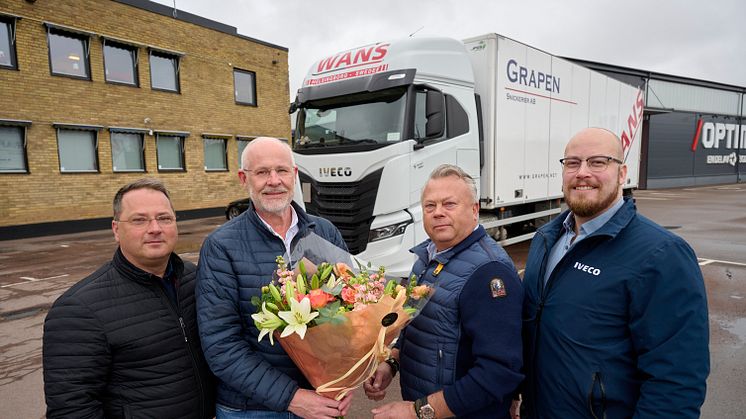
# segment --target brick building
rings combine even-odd
[[[236,179],[240,151],[253,136],[266,135],[287,138],[291,135],[288,108],[288,49],[241,35],[235,28],[146,0],[0,0],[0,217],[0,240],[43,230],[61,231],[79,229],[85,225],[108,225],[111,215],[111,200],[119,186],[145,176],[161,178],[171,190],[176,210],[185,215],[216,212],[230,201],[245,196]]]

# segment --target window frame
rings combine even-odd
[[[31,121],[21,120],[14,120],[0,119],[0,126],[21,128],[22,132],[23,158],[25,170],[8,170],[0,169],[0,175],[11,174],[31,174],[28,161],[28,140],[27,136],[28,128],[32,123]]]
[[[205,172],[228,172],[229,170],[228,151],[227,147],[228,141],[232,136],[228,135],[212,134],[202,134],[203,144],[203,166]],[[207,163],[207,158],[206,147],[207,145],[206,140],[217,140],[222,141],[223,145],[223,156],[224,168],[208,168]]]
[[[158,172],[170,173],[181,173],[187,171],[186,164],[186,154],[185,150],[186,146],[186,140],[190,134],[186,132],[174,131],[157,131],[154,133],[155,137],[156,165]],[[175,137],[180,139],[180,151],[179,155],[181,168],[161,168],[160,161],[160,152],[158,147],[158,143],[161,136],[168,137]]]
[[[139,48],[134,45],[112,39],[102,37],[102,50],[104,77],[106,83],[111,84],[135,87],[140,87],[139,72]],[[123,49],[131,52],[132,54],[131,66],[133,78],[133,83],[114,80],[109,80],[109,77],[107,73],[108,68],[107,64],[106,53],[107,46],[114,48]]]
[[[54,123],[52,124],[56,131],[58,157],[59,169],[61,174],[80,174],[101,173],[100,159],[99,154],[99,131],[104,127],[100,126]],[[69,131],[76,131],[91,132],[93,135],[93,152],[95,169],[90,170],[72,169],[63,169],[63,165],[60,144],[60,133],[62,130]]]
[[[150,79],[150,84],[151,90],[180,94],[181,94],[180,83],[180,71],[182,54],[152,48],[148,48],[148,60]],[[160,58],[169,58],[175,60],[174,73],[176,90],[153,86],[153,71],[152,58],[154,55]]]
[[[51,76],[66,77],[81,80],[85,80],[92,81],[92,75],[90,58],[91,35],[92,34],[46,23],[47,31],[47,36],[48,56],[50,72]],[[51,35],[54,34],[59,36],[76,39],[83,43],[83,57],[81,57],[85,62],[84,68],[85,68],[86,75],[84,76],[59,72],[55,72],[53,64],[52,53],[52,48]]]
[[[10,65],[0,64],[0,68],[14,70],[19,70],[19,67],[17,57],[17,44],[16,40],[17,28],[17,22],[19,17],[11,15],[0,14],[0,23],[3,23],[7,25],[9,33],[9,43]]]
[[[113,127],[109,127],[110,146],[111,150],[112,168],[112,173],[147,173],[147,167],[145,155],[145,136],[148,131],[143,129]],[[114,165],[114,151],[113,140],[115,134],[135,134],[139,136],[140,146],[140,156],[142,165],[142,169],[116,169]]]
[[[243,149],[238,145],[242,142],[246,142],[246,147],[254,139],[258,138],[258,136],[236,135],[237,157],[237,165],[238,169],[242,169],[242,162],[241,160]]]
[[[258,107],[258,100],[257,87],[256,72],[237,68],[233,68],[234,94],[234,102],[239,105],[247,106]],[[253,102],[246,102],[238,100],[238,89],[236,81],[236,73],[249,74],[252,76]]]

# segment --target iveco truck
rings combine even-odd
[[[351,252],[376,265],[384,265],[391,275],[406,277],[415,259],[408,249],[427,238],[423,229],[420,193],[431,171],[441,163],[457,164],[478,181],[480,201],[480,222],[494,237],[505,245],[532,238],[535,229],[562,211],[561,163],[564,147],[573,134],[586,126],[603,127],[616,133],[622,142],[629,171],[625,188],[635,188],[638,183],[641,127],[644,99],[639,89],[501,35],[490,34],[460,41],[446,38],[411,38],[368,45],[324,57],[311,67],[289,110],[297,113],[293,147],[304,204],[308,212],[328,219],[339,228]]]

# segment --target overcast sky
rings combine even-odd
[[[289,48],[290,89],[292,99],[307,70],[316,60],[353,47],[405,37],[415,32],[417,37],[445,36],[461,39],[492,32],[506,36],[553,54],[746,87],[746,0],[543,0],[538,1],[468,0],[376,0],[372,1],[306,0],[175,0],[176,9],[185,11],[236,27],[240,34]],[[156,0],[164,5],[173,6],[174,0]]]

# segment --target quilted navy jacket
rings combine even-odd
[[[524,279],[526,294],[524,305],[524,341],[526,377],[522,418],[697,418],[705,396],[706,380],[709,370],[707,302],[702,274],[694,252],[682,239],[637,213],[633,202],[628,199],[617,213],[603,226],[570,249],[556,267],[545,285],[543,280],[548,253],[561,234],[566,212],[539,230],[531,243]]]
[[[405,329],[397,344],[400,349],[401,376],[400,380],[403,400],[414,400],[443,389],[445,400],[450,410],[459,417],[480,418],[508,418],[512,394],[523,378],[521,374],[521,309],[523,298],[523,289],[514,265],[504,250],[480,226],[460,243],[429,261],[427,247],[429,240],[411,249],[418,257],[412,271],[420,283],[436,284],[434,294],[422,311]]]
[[[252,204],[246,212],[223,225],[207,237],[202,246],[198,268],[197,305],[199,330],[205,355],[210,367],[219,380],[217,397],[220,404],[240,410],[263,410],[286,411],[297,388],[312,388],[279,344],[271,345],[267,336],[261,342],[257,341],[259,332],[250,316],[256,311],[250,301],[253,296],[261,296],[261,287],[268,284],[276,267],[275,258],[286,253],[283,241],[271,232],[258,216]],[[307,214],[293,202],[298,218],[299,231],[290,247],[297,245],[299,239],[314,233],[346,251],[346,246],[338,230],[327,220]]]
[[[215,405],[213,378],[202,354],[197,331],[194,291],[196,266],[172,254],[170,262],[178,280],[177,305],[171,302],[158,278],[135,267],[117,250],[112,260],[65,292],[54,304],[45,321],[43,345],[44,386],[48,418],[213,418]]]

